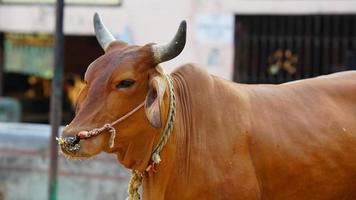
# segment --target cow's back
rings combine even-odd
[[[251,127],[250,149],[263,192],[262,196],[268,199],[356,199],[356,72],[344,72],[326,76],[279,85],[258,85],[250,86],[248,91],[249,95]]]

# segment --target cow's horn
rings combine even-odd
[[[105,51],[106,49],[111,42],[115,40],[114,36],[111,34],[102,22],[100,17],[96,12],[93,19],[94,25],[94,26],[96,37],[101,46]]]
[[[152,48],[153,53],[155,62],[156,64],[170,60],[179,55],[182,51],[185,45],[186,41],[186,29],[187,25],[185,20],[183,20],[180,24],[176,34],[171,42],[167,44],[161,45],[153,45]]]

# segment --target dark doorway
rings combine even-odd
[[[64,82],[63,89],[64,89],[62,122],[65,124],[71,121],[74,116],[75,103],[75,99],[82,85],[77,82],[81,82],[85,73],[87,66],[97,58],[104,53],[94,36],[65,36],[64,53]],[[49,78],[44,78],[35,74],[15,72],[8,72],[3,74],[4,76],[4,82],[3,86],[4,92],[4,96],[11,97],[19,101],[21,108],[21,122],[42,123],[49,123],[50,80]],[[0,56],[1,64],[3,61]],[[53,58],[49,58],[50,61]]]
[[[356,15],[300,15],[296,16],[268,15],[237,15],[235,27],[235,57],[234,80],[243,83],[281,83],[346,70],[356,69]]]

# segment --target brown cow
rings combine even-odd
[[[186,28],[183,21],[173,41],[166,45],[148,44],[144,46],[132,46],[120,41],[116,41],[101,23],[96,14],[95,19],[96,34],[105,54],[96,60],[89,66],[85,75],[86,85],[79,95],[77,115],[64,131],[60,142],[63,152],[71,157],[91,157],[103,151],[116,154],[119,162],[136,173],[132,181],[136,183],[143,177],[143,198],[147,200],[178,199],[299,199],[356,199],[356,72],[346,72],[280,85],[247,85],[233,83],[209,74],[204,70],[192,64],[181,66],[168,77],[162,71],[158,64],[176,57],[184,48]],[[160,144],[163,148],[161,154],[162,162],[158,165],[160,158],[157,148]],[[157,172],[149,175],[145,170]],[[169,124],[174,126],[171,133]]]

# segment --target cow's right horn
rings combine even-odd
[[[167,61],[171,59],[172,59],[180,54],[184,48],[186,41],[186,29],[187,25],[185,20],[183,20],[180,24],[176,34],[171,42],[167,44],[161,45],[154,45],[153,44],[152,49],[154,56],[154,60],[156,64]]]
[[[115,39],[114,36],[111,34],[102,22],[100,17],[96,12],[93,19],[94,25],[94,26],[96,37],[98,41],[102,48],[106,51],[106,49],[111,42],[116,40]]]

